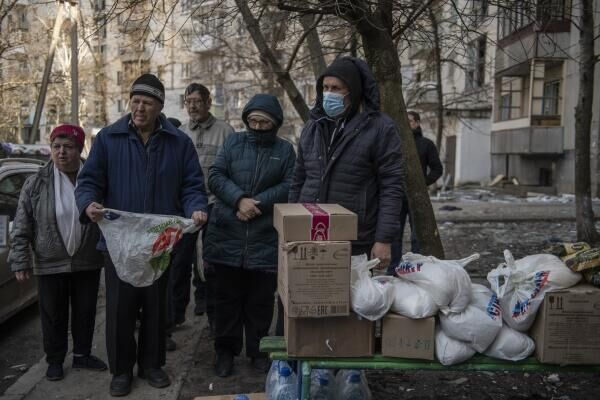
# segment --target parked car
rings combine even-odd
[[[5,158],[0,160],[0,215],[1,221],[0,228],[0,323],[37,300],[37,284],[34,278],[22,283],[18,283],[7,262],[9,247],[9,234],[16,211],[21,189],[27,178],[35,173],[46,163],[42,160],[23,158]]]

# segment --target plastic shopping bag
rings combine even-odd
[[[440,314],[440,324],[445,334],[454,339],[460,340],[467,343],[476,351],[482,352],[492,344],[502,327],[502,317],[498,300],[496,294],[486,287],[478,284],[472,284],[472,298],[471,302],[465,310],[460,313]]]
[[[476,351],[466,343],[449,337],[444,332],[439,326],[436,326],[435,337],[435,353],[438,360],[442,365],[447,366],[457,364],[465,361],[475,355]]]
[[[351,261],[351,304],[354,311],[359,315],[369,320],[374,321],[384,316],[390,308],[393,301],[393,287],[390,281],[393,277],[378,277],[378,279],[371,278],[369,271],[374,267],[379,264],[379,259],[368,260],[366,254],[359,256],[352,256]]]
[[[441,313],[458,312],[462,311],[469,305],[471,298],[471,280],[464,268],[468,263],[479,258],[479,254],[476,253],[462,260],[441,260],[431,256],[426,256],[410,253],[408,253],[402,256],[402,262],[395,270],[399,278],[413,282],[425,290],[433,299],[440,309]]]
[[[491,285],[492,290],[498,295],[504,321],[513,328],[520,331],[527,331],[534,322],[537,311],[543,300],[545,292],[553,290],[568,288],[576,284],[581,278],[581,274],[573,272],[556,256],[545,254],[531,255],[515,261],[510,251],[505,250],[504,255],[506,262],[489,272],[487,278]]]
[[[123,281],[137,287],[149,286],[162,275],[169,265],[171,260],[171,252],[184,233],[191,233],[200,229],[193,220],[180,217],[126,212],[110,209],[105,209],[104,217],[98,224],[106,241],[107,248],[119,278]]]
[[[412,282],[398,278],[393,278],[392,282],[394,295],[394,299],[391,307],[391,311],[409,318],[416,319],[424,318],[436,315],[440,309],[428,292]]]
[[[513,329],[506,325],[503,325],[494,342],[485,350],[484,354],[490,357],[512,361],[518,361],[526,358],[534,352],[535,348],[535,342],[528,336],[526,334]]]

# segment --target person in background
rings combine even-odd
[[[413,133],[421,168],[424,176],[426,185],[429,186],[436,182],[443,174],[443,167],[439,157],[438,150],[433,142],[429,139],[423,136],[422,129],[420,123],[420,115],[414,111],[407,112],[410,127]],[[411,227],[411,251],[414,253],[419,253],[420,249],[413,226],[408,200],[404,194],[401,204],[400,225],[400,230],[398,238],[392,245],[392,258],[387,272],[394,275],[394,269],[399,265],[403,253],[402,248],[403,237],[407,216]]]
[[[207,202],[203,175],[191,140],[160,115],[165,97],[164,86],[157,77],[151,74],[143,74],[133,82],[130,92],[130,104],[131,112],[100,131],[93,145],[88,159],[78,177],[75,193],[81,221],[85,223],[96,222],[104,217],[104,207],[138,213],[186,216],[194,220],[196,224],[203,225],[206,221]],[[159,388],[170,386],[170,378],[162,368],[165,363],[167,292],[168,274],[164,274],[151,285],[144,287],[135,287],[119,279],[103,237],[97,245],[104,255],[106,298],[106,340],[110,371],[113,376],[109,391],[112,396],[125,396],[130,392],[133,378],[133,369],[137,360],[137,374],[151,386]],[[136,318],[141,308],[141,321],[136,344],[135,332]]]
[[[214,336],[214,311],[215,305],[214,270],[210,264],[202,260],[202,254],[198,254],[195,258],[193,250],[199,234],[184,235],[183,246],[188,249],[188,258],[182,257],[174,264],[176,272],[174,277],[173,292],[173,302],[174,322],[178,324],[184,321],[185,310],[189,302],[190,284],[190,276],[192,269],[192,264],[196,264],[193,270],[193,277],[195,305],[194,314],[200,316],[206,312],[208,321],[209,335]],[[184,92],[184,103],[189,119],[181,128],[191,139],[195,147],[205,177],[208,177],[209,168],[213,165],[218,151],[222,146],[227,136],[235,130],[225,122],[214,117],[210,111],[212,100],[209,90],[203,85],[196,83],[191,83]],[[208,212],[209,218],[216,197],[207,186],[208,202]],[[200,277],[199,269],[203,268],[204,282]],[[206,230],[203,230],[201,240],[205,238]]]
[[[18,281],[24,281],[31,278],[32,273],[37,277],[38,289],[38,300],[43,337],[43,345],[48,365],[45,378],[52,381],[61,380],[64,376],[63,365],[68,346],[69,311],[71,311],[71,333],[73,341],[73,367],[102,371],[108,369],[104,362],[91,354],[100,276],[102,265],[102,254],[95,248],[100,235],[97,225],[80,225],[74,194],[76,178],[82,168],[81,153],[84,145],[85,135],[83,129],[77,125],[63,124],[53,129],[50,136],[51,160],[34,175],[28,178],[21,192],[11,234],[11,244],[8,261]]]
[[[216,287],[215,330],[216,374],[223,378],[232,374],[234,356],[240,354],[245,336],[246,356],[250,358],[254,368],[264,372],[268,370],[270,363],[266,355],[259,350],[259,340],[268,334],[273,315],[275,290],[277,285],[278,237],[273,225],[273,204],[286,202],[295,160],[293,145],[276,135],[283,122],[283,112],[277,98],[268,94],[256,94],[243,109],[242,118],[247,127],[247,131],[229,135],[209,172],[209,187],[217,199],[210,217],[205,241],[204,258],[214,266]]]

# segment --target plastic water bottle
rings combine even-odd
[[[272,363],[266,378],[265,387],[265,391],[268,400],[272,399],[271,398],[272,389],[278,378],[279,374],[278,370],[280,363],[286,363],[281,361],[276,360],[272,362]]]
[[[342,374],[342,380],[339,384],[336,398],[339,400],[370,400],[370,394],[368,388],[362,378],[360,371],[352,370]]]
[[[279,376],[277,381],[273,388],[272,393],[272,400],[297,400],[297,390],[296,379],[295,375],[289,366],[284,366],[279,368]]]
[[[311,400],[334,400],[334,387],[333,374],[330,370],[322,369],[312,370],[311,383]]]

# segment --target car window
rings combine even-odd
[[[15,215],[21,188],[29,176],[33,174],[33,172],[19,172],[6,176],[0,180],[0,215],[9,215],[9,220],[12,221]]]

